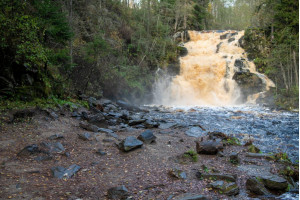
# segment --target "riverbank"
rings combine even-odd
[[[289,190],[291,195],[297,196],[298,192],[294,190],[294,184],[299,174],[297,166],[290,163],[285,154],[263,154],[256,149],[257,154],[251,154],[245,140],[238,139],[227,131],[223,134],[215,131],[210,131],[211,128],[204,118],[212,117],[211,125],[217,128],[223,120],[217,120],[213,117],[224,117],[220,111],[218,116],[208,110],[196,108],[187,110],[181,109],[165,109],[161,107],[136,107],[121,101],[115,103],[108,100],[98,100],[91,98],[88,100],[90,109],[78,106],[64,106],[54,109],[33,108],[6,112],[2,112],[0,136],[1,147],[0,154],[1,161],[0,190],[2,199],[109,199],[118,194],[124,197],[116,197],[118,199],[125,197],[129,199],[185,199],[184,196],[203,195],[201,199],[253,199],[257,198],[274,199]],[[146,136],[142,145],[137,141],[125,143],[138,143],[137,148],[124,153],[124,140],[130,136],[144,140],[138,135],[148,130],[147,136],[154,134],[148,145]],[[227,114],[227,123],[237,124],[234,120],[242,121],[246,116],[246,111],[237,109]],[[123,188],[115,193],[111,188],[124,185],[128,191]],[[199,122],[192,118],[193,115],[200,116]],[[267,117],[266,112],[259,117]],[[207,146],[214,151],[205,150]],[[251,143],[250,137],[247,144]],[[198,141],[198,149],[195,142]]]

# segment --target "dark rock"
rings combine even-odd
[[[128,125],[133,126],[144,123],[146,120],[147,119],[139,119],[135,120],[129,120],[129,121]]]
[[[196,150],[198,154],[201,154],[214,155],[218,153],[218,151],[223,149],[223,144],[221,140],[219,139],[215,140],[201,141],[196,141]]]
[[[186,56],[188,53],[188,51],[186,47],[184,47],[184,43],[181,43],[177,45],[177,49],[179,50],[179,55],[182,57]]]
[[[105,155],[108,154],[101,149],[98,149],[96,152],[97,154],[101,155]]]
[[[52,119],[56,119],[55,120],[59,118],[57,114],[53,111],[51,112],[49,112],[49,115]]]
[[[155,128],[159,127],[160,124],[158,122],[151,120],[147,119],[144,123],[145,127],[148,128]]]
[[[245,47],[245,43],[244,36],[242,36],[238,41],[239,46],[243,48]]]
[[[130,111],[141,111],[141,109],[136,106],[130,104],[124,101],[120,100],[119,100],[115,103],[121,107]]]
[[[212,139],[218,139],[225,140],[230,139],[228,138],[230,137],[225,134],[221,132],[208,132],[209,138],[210,139],[214,140]]]
[[[102,114],[104,113],[97,113],[97,114],[89,116],[88,117],[88,122],[97,126],[101,126],[106,125],[106,119],[104,115]]]
[[[145,131],[138,136],[138,139],[142,141],[147,144],[149,144],[153,142],[155,142],[156,138],[156,137],[151,130],[147,130]]]
[[[266,83],[264,79],[263,80],[263,75],[259,75],[254,73],[246,72],[236,72],[233,77],[233,80],[235,80],[240,88],[242,92],[242,99],[239,100],[243,102],[245,102],[246,101],[248,96],[254,94],[264,91],[265,91],[266,87]]]
[[[275,190],[286,190],[288,186],[288,184],[287,180],[283,178],[276,175],[266,175],[268,176],[264,176],[258,177],[262,179],[263,183],[267,188]]]
[[[29,145],[27,146],[23,149],[16,155],[21,156],[27,156],[33,154],[40,153],[41,151],[38,146],[39,145],[34,144],[33,145]]]
[[[35,158],[34,159],[34,160],[39,161],[48,161],[53,159],[53,157],[51,156],[39,156]]]
[[[197,137],[204,136],[204,132],[205,133],[200,127],[192,127],[184,133],[187,135],[193,137]]]
[[[262,195],[269,195],[270,193],[264,186],[261,182],[259,182],[255,177],[251,177],[247,179],[246,184],[246,189],[255,194]]]
[[[127,152],[134,149],[141,147],[143,144],[143,142],[139,140],[132,136],[129,136],[118,144],[119,148],[124,151]]]
[[[110,143],[115,141],[111,139],[110,139],[103,139],[102,141],[106,143]]]
[[[80,139],[87,141],[92,139],[92,137],[90,133],[84,132],[86,133],[79,133],[78,136]]]
[[[123,184],[122,186],[116,187],[114,187],[109,189],[107,194],[109,199],[118,200],[126,200],[130,195],[129,191],[127,189]]]
[[[236,39],[234,38],[229,38],[228,41],[228,43],[230,43],[234,41]]]
[[[80,127],[88,131],[94,132],[98,132],[99,128],[98,126],[91,124],[90,124],[86,122],[80,122],[79,125]]]
[[[238,164],[240,161],[238,155],[238,153],[234,152],[233,152],[229,155],[230,161],[230,162],[234,164]]]
[[[42,152],[49,154],[56,153],[62,153],[66,150],[65,149],[61,143],[59,142],[54,143],[50,142],[42,142],[41,145]]]
[[[47,139],[54,140],[60,139],[64,138],[64,136],[60,134],[55,134],[51,136]]]
[[[81,118],[81,114],[77,113],[79,112],[74,111],[73,113],[72,111],[71,117],[77,118]]]
[[[224,194],[229,196],[233,196],[239,194],[239,188],[236,183],[230,182],[231,183],[227,183],[223,181],[216,181],[212,183],[211,182],[210,187],[213,187],[211,188],[216,189],[220,191]]]
[[[225,187],[224,189],[223,187],[223,194],[230,196],[238,195],[239,193],[239,188],[236,183],[227,183]]]
[[[38,110],[35,108],[25,108],[27,109],[17,110],[13,111],[12,113],[12,117],[11,122],[20,118],[32,117],[36,114]]]
[[[220,36],[220,38],[221,40],[229,38],[231,35],[231,33],[227,33]]]
[[[235,72],[244,73],[248,73],[250,72],[249,68],[245,62],[245,60],[241,59],[236,59],[234,64],[235,68],[234,70]]]
[[[67,168],[62,167],[60,166],[51,168],[51,170],[53,174],[54,177],[57,178],[61,179],[64,178],[69,178],[73,176],[77,171],[79,171],[80,168],[81,167],[75,164],[72,165]]]
[[[217,53],[219,53],[220,48],[223,42],[220,42],[217,46],[216,54]]]
[[[219,180],[230,181],[235,182],[236,180],[236,178],[231,175],[222,174],[214,173],[201,173],[201,178],[213,180]]]
[[[187,177],[186,173],[183,171],[177,168],[174,168],[169,171],[169,175],[178,179],[186,179]]]

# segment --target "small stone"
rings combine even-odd
[[[183,171],[177,168],[174,168],[170,170],[169,173],[170,176],[180,179],[186,179],[187,177],[186,173]]]
[[[98,149],[96,153],[100,155],[106,155],[107,153],[102,150],[103,149]]]
[[[139,148],[143,145],[143,142],[139,140],[132,136],[129,136],[118,144],[119,148],[124,151],[127,152],[134,149]]]
[[[53,153],[62,153],[66,150],[65,149],[61,143],[59,142],[54,143],[52,142],[42,142],[41,144],[42,152],[50,154]]]
[[[99,127],[95,125],[90,124],[85,122],[80,122],[79,125],[80,127],[88,131],[94,132],[98,132]]]
[[[65,178],[69,178],[73,176],[80,168],[81,167],[75,164],[72,165],[67,168],[67,169],[63,167],[60,166],[51,168],[53,175],[55,178],[59,178],[60,179]]]
[[[126,200],[130,195],[128,190],[127,189],[123,184],[122,186],[116,187],[114,187],[109,189],[107,194],[109,199],[116,200]]]
[[[92,135],[91,137],[90,133],[86,133],[88,132],[84,133],[79,133],[78,135],[80,139],[87,141],[92,139]]]
[[[64,138],[64,136],[60,134],[55,134],[51,136],[47,139],[54,140],[60,139]]]
[[[24,149],[23,149],[16,155],[21,156],[30,155],[32,154],[39,153],[41,152],[38,146],[39,145],[33,144],[31,145],[26,146]]]
[[[156,137],[151,130],[147,130],[145,131],[138,136],[138,139],[142,141],[147,144],[149,144],[155,142],[156,138]]]

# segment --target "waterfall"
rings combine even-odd
[[[271,87],[274,87],[274,83],[264,75],[257,72],[255,64],[247,59],[247,55],[244,49],[239,46],[239,40],[244,35],[244,31],[205,31],[201,32],[193,31],[189,31],[190,41],[183,45],[189,53],[185,56],[180,58],[180,74],[172,78],[166,76],[165,74],[160,76],[156,82],[154,91],[155,103],[170,106],[186,105],[190,106],[197,105],[219,106],[234,105],[244,103],[248,98],[253,101],[253,97],[257,97],[258,93],[266,91]]]

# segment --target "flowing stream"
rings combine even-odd
[[[206,132],[213,131],[218,131],[233,135],[243,140],[253,139],[255,144],[264,152],[286,152],[295,163],[299,158],[299,116],[298,112],[289,112],[272,110],[255,104],[256,98],[262,93],[268,91],[269,87],[274,87],[274,83],[263,74],[257,72],[254,63],[248,60],[246,52],[240,47],[239,42],[240,38],[244,35],[243,31],[238,32],[234,31],[209,31],[203,32],[189,31],[190,41],[183,45],[189,53],[185,56],[180,58],[180,74],[175,77],[171,77],[166,74],[158,79],[156,83],[154,92],[155,100],[154,104],[163,106],[153,108],[149,114],[154,118],[165,121],[166,124],[182,127],[191,128],[201,125],[206,129]],[[251,73],[256,75],[260,80],[263,86],[260,90],[248,94],[245,102],[240,102],[243,91],[234,79],[235,74],[243,74],[247,74]],[[198,131],[199,137],[202,133]]]

